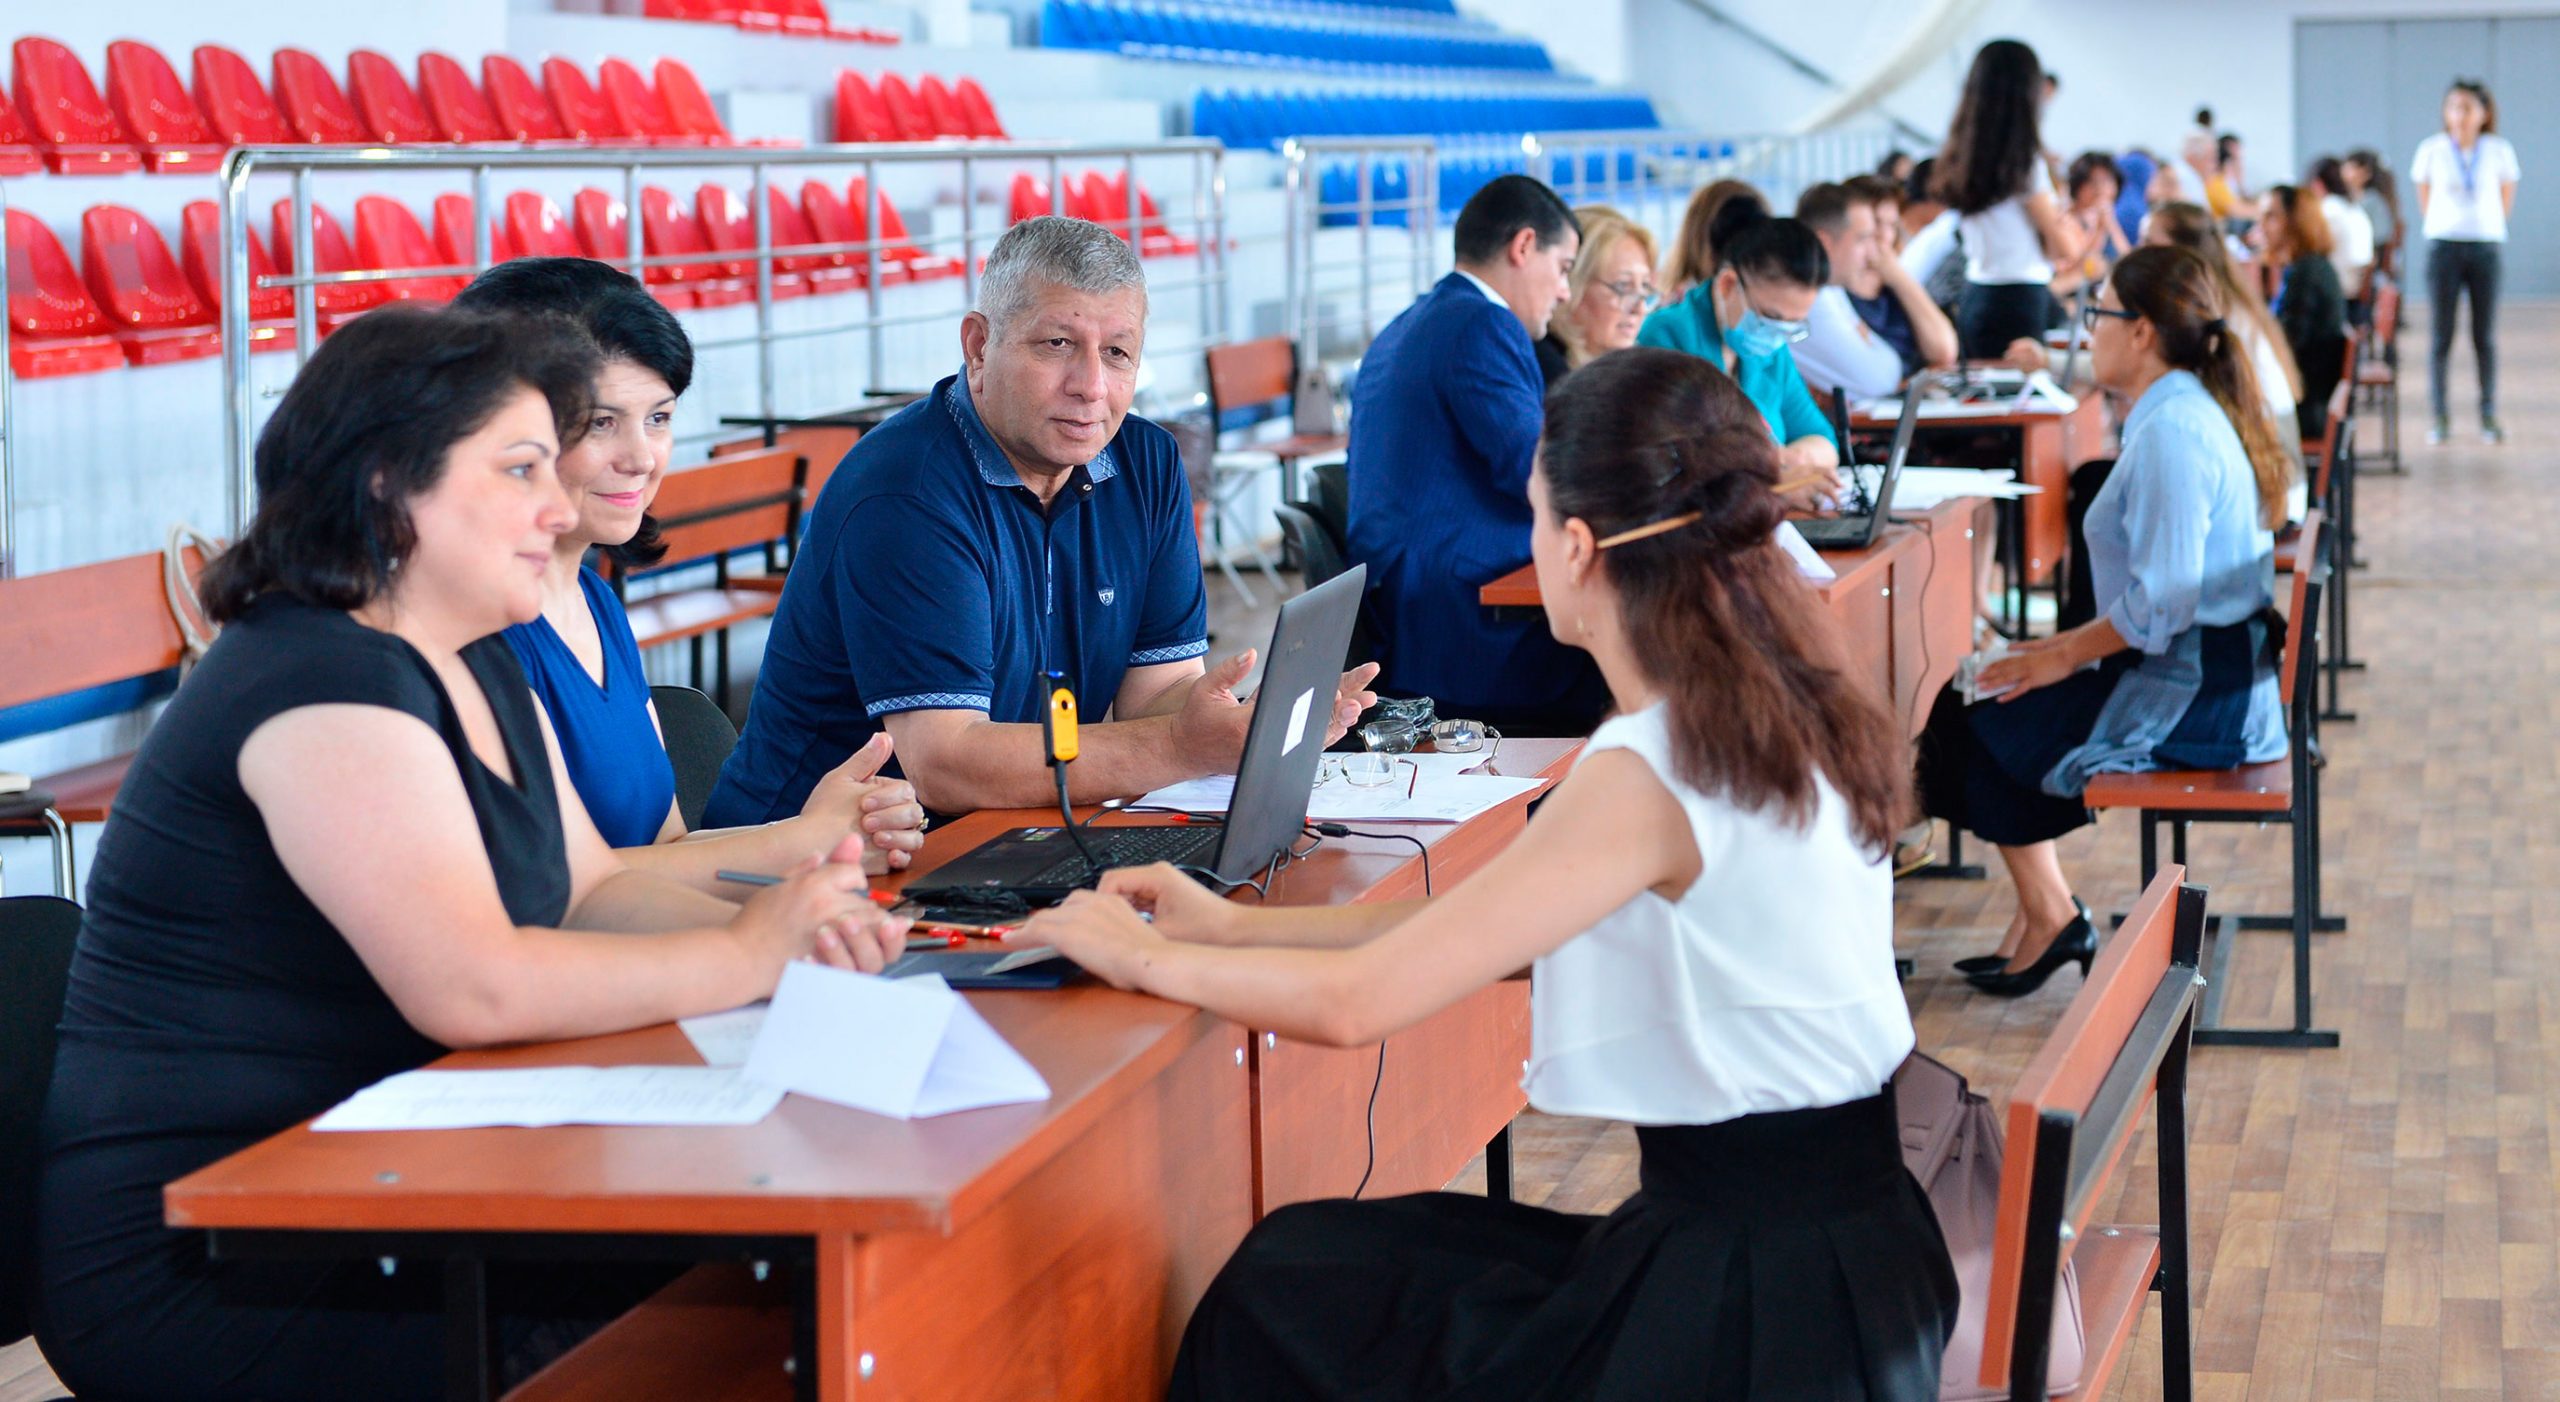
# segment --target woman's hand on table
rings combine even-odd
[[[886,915],[872,899],[864,868],[864,845],[859,835],[847,834],[829,852],[812,854],[786,872],[781,883],[750,894],[728,928],[753,950],[772,959],[777,978],[782,964],[804,957],[834,967],[876,974],[902,954],[910,919]]]
[[[1103,895],[1117,897],[1152,920],[1154,934],[1163,939],[1200,944],[1232,944],[1241,907],[1167,863],[1155,863],[1144,866],[1109,870],[1103,874],[1097,890]]]
[[[816,783],[800,814],[825,832],[856,832],[867,841],[866,869],[875,874],[906,868],[923,845],[926,814],[911,785],[902,780],[877,777],[892,755],[893,741],[884,729],[839,766]]]
[[[1027,922],[1001,938],[1017,947],[1049,945],[1090,973],[1117,988],[1142,990],[1145,971],[1170,943],[1121,895],[1077,890],[1059,905],[1036,913]]]

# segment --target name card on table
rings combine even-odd
[[[874,1113],[910,1120],[977,1108],[1045,1100],[1051,1092],[1043,1077],[938,976],[920,976],[895,980],[796,961],[786,968],[745,1063],[744,1079]]]

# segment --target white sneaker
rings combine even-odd
[[[2447,442],[2450,435],[2448,422],[2443,419],[2436,419],[2427,432],[2425,440],[2429,446],[2441,446]]]
[[[2493,416],[2483,420],[2480,436],[2483,443],[2490,446],[2502,445],[2506,438],[2502,427]]]

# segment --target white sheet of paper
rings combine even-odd
[[[421,1070],[395,1075],[368,1088],[321,1116],[312,1127],[320,1131],[447,1129],[490,1126],[613,1125],[731,1126],[754,1124],[769,1114],[782,1097],[780,1089],[749,1084],[733,1068],[661,1066],[570,1067],[486,1070]]]
[[[2013,471],[1938,467],[1906,466],[1897,478],[1892,506],[1896,517],[1921,514],[1947,501],[1958,497],[2015,498],[2038,493],[2041,488],[2018,481]]]
[[[768,1005],[762,1001],[724,1012],[679,1020],[679,1027],[708,1065],[716,1067],[739,1067],[745,1064],[755,1039],[763,1025]]]
[[[928,975],[898,980],[799,962],[787,966],[742,1073],[747,1080],[886,1116],[918,1118],[989,1106],[1045,1100],[1051,1092],[1044,1078],[939,977]]]
[[[1522,794],[1537,792],[1547,781],[1508,775],[1467,775],[1460,772],[1481,763],[1485,756],[1480,752],[1469,754],[1418,754],[1397,756],[1393,783],[1362,788],[1337,777],[1316,784],[1310,794],[1308,819],[1323,822],[1464,822]],[[1198,813],[1226,813],[1231,806],[1235,776],[1217,775],[1169,786],[1142,796],[1136,805]],[[1407,798],[1407,761],[1419,769],[1412,798]]]
[[[1826,582],[1836,578],[1836,573],[1809,544],[1791,522],[1781,521],[1774,537],[1806,579],[1817,582]]]

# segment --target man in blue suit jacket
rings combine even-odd
[[[1483,719],[1510,734],[1586,734],[1606,706],[1607,692],[1587,654],[1555,642],[1544,619],[1497,619],[1477,598],[1480,586],[1529,563],[1532,516],[1526,488],[1543,421],[1544,389],[1533,346],[1568,293],[1566,278],[1578,250],[1579,232],[1570,211],[1550,188],[1527,176],[1507,174],[1470,198],[1455,224],[1456,270],[1391,322],[1368,348],[1353,386],[1348,450],[1350,555],[1370,568],[1372,615],[1382,636],[1383,678],[1401,694],[1435,697],[1441,715]]]

